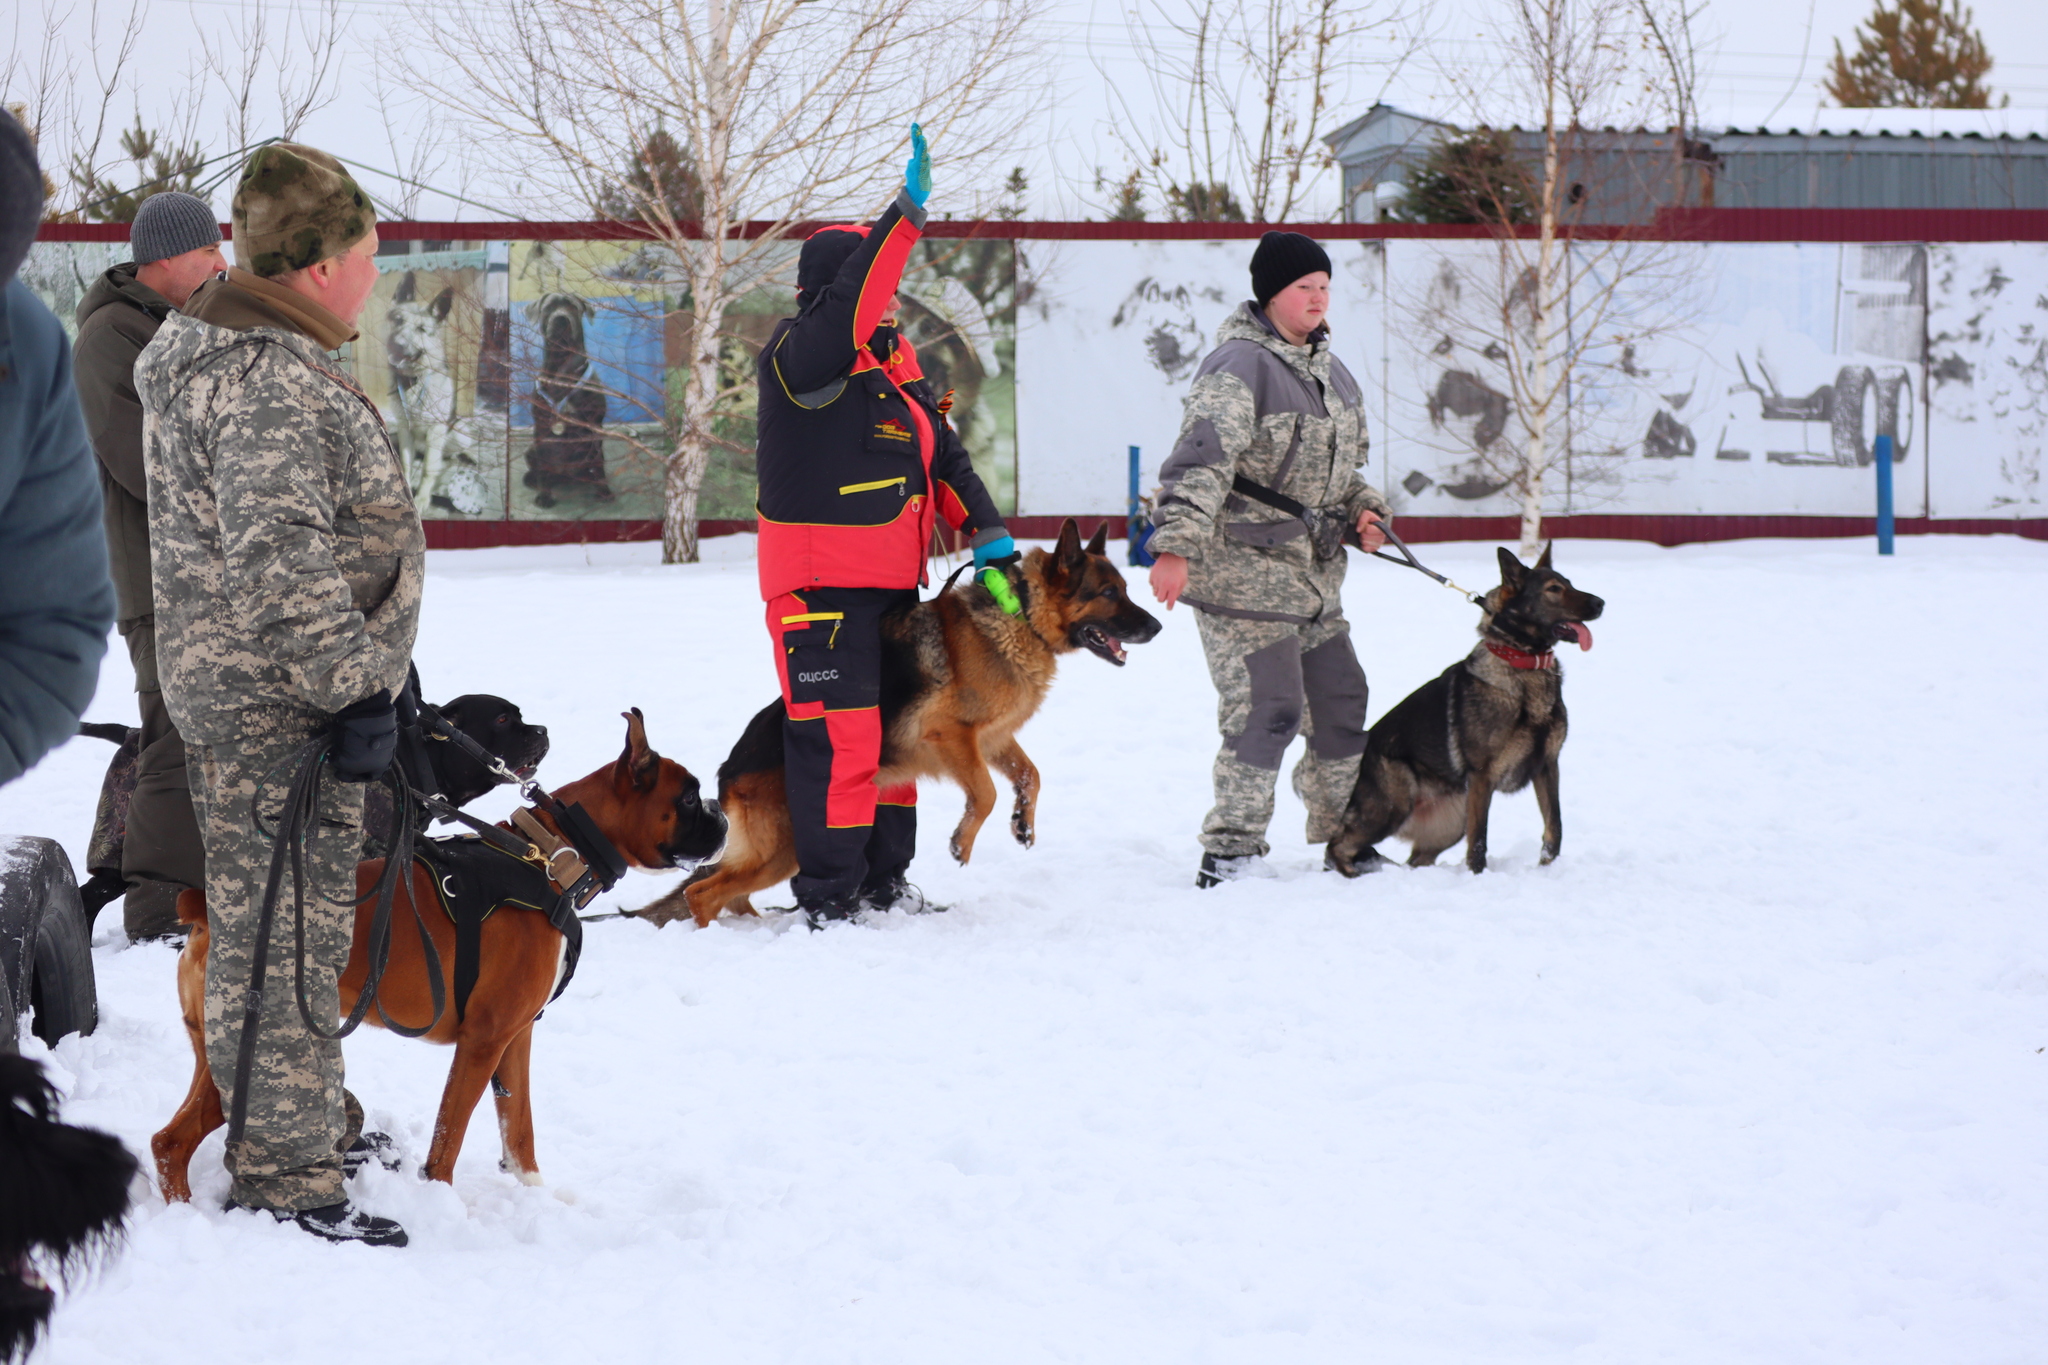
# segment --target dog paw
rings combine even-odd
[[[1552,846],[1545,846],[1542,851],[1539,858],[1539,865],[1549,866],[1559,855],[1559,848]]]
[[[1033,847],[1035,831],[1028,817],[1021,811],[1012,816],[1011,828],[1016,841],[1025,848]]]

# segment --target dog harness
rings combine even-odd
[[[411,796],[436,816],[468,826],[475,835],[416,841],[415,857],[434,877],[438,897],[458,930],[453,972],[458,1020],[465,1017],[466,1000],[479,974],[481,923],[501,904],[540,910],[566,941],[563,972],[549,1003],[558,998],[575,972],[582,944],[580,909],[622,879],[630,864],[579,803],[568,805],[507,768],[501,760],[436,713],[421,710],[422,725],[438,740],[453,743],[500,779],[517,785],[533,806],[512,812],[509,831],[471,816],[436,796],[413,790]],[[554,834],[535,814],[536,808],[549,815],[563,834]]]
[[[499,908],[510,906],[542,913],[566,940],[561,977],[548,1002],[558,998],[575,973],[584,936],[574,903],[551,880],[549,874],[529,857],[520,856],[471,834],[419,840],[413,860],[431,877],[439,903],[455,928],[456,944],[453,965],[454,1002],[458,1020],[466,1019],[466,1006],[480,974],[482,924]]]

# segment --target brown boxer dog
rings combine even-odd
[[[469,1120],[488,1082],[499,1082],[495,1099],[503,1145],[503,1167],[528,1184],[538,1184],[529,1083],[531,1028],[554,992],[564,961],[565,939],[541,911],[500,901],[482,922],[479,975],[461,1015],[453,1005],[456,929],[436,894],[432,871],[417,859],[397,891],[388,962],[376,999],[385,1016],[407,1028],[426,1028],[435,1013],[427,964],[411,919],[415,903],[439,953],[448,1006],[423,1040],[456,1047],[424,1171],[427,1178],[450,1182]],[[692,866],[719,851],[727,825],[715,802],[701,801],[698,781],[687,769],[648,748],[641,711],[627,712],[626,745],[618,760],[552,793],[564,806],[579,803],[631,866],[647,871]],[[224,1122],[221,1099],[205,1057],[203,1019],[208,928],[203,893],[187,889],[177,900],[179,919],[191,928],[177,971],[179,998],[196,1063],[190,1089],[180,1109],[150,1143],[166,1200],[189,1200],[188,1163],[200,1140]],[[366,981],[374,887],[385,863],[379,859],[360,864],[353,947],[339,984],[341,1009],[352,1010]],[[545,810],[535,805],[526,812],[558,838],[563,833]],[[277,966],[279,986],[289,991],[289,961]],[[280,920],[275,942],[289,945],[289,931]],[[376,1007],[364,1019],[383,1026]]]

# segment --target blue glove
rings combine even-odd
[[[928,147],[920,125],[913,123],[911,131],[913,142],[913,153],[906,167],[905,189],[914,202],[921,207],[925,204],[931,189],[931,174]]]
[[[976,573],[993,564],[1002,564],[1016,561],[1019,557],[1012,537],[1007,534],[989,543],[973,549],[973,566]]]

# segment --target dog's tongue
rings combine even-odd
[[[1580,649],[1588,652],[1593,646],[1593,639],[1590,630],[1584,623],[1578,622],[1569,623],[1570,628],[1576,635]]]

